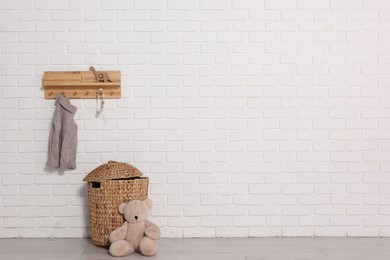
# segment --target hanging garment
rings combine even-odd
[[[55,111],[53,116],[51,130],[49,140],[48,160],[46,165],[50,167],[65,169],[76,169],[77,140],[77,125],[73,118],[77,110],[77,108],[71,104],[69,100],[64,94],[60,94],[55,101]]]

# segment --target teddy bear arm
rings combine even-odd
[[[127,222],[124,222],[121,226],[111,232],[109,238],[110,242],[112,243],[116,241],[125,239],[127,231]]]
[[[146,221],[145,235],[150,238],[154,240],[160,238],[161,234],[161,232],[158,226],[155,224],[149,221]]]

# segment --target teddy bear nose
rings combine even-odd
[[[138,216],[137,216],[134,217],[136,221],[138,218]]]

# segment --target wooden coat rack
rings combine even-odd
[[[43,85],[45,89],[45,99],[55,99],[59,94],[64,93],[66,94],[68,98],[87,99],[95,99],[98,93],[102,92],[98,89],[102,89],[105,99],[116,99],[121,97],[121,75],[120,71],[97,71],[91,66],[89,71],[48,71],[44,72],[43,81]]]

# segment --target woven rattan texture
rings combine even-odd
[[[91,232],[91,237],[95,244],[104,247],[109,246],[109,234],[115,229],[121,225],[124,221],[123,215],[118,212],[118,207],[121,203],[125,203],[132,200],[145,200],[148,196],[148,183],[149,181],[147,177],[143,177],[138,179],[120,180],[112,180],[102,181],[100,184],[100,188],[92,188],[92,182],[88,182],[88,191],[89,209]]]
[[[109,246],[109,234],[123,223],[124,219],[118,210],[118,206],[122,203],[126,203],[132,200],[145,200],[148,196],[148,187],[149,179],[146,177],[141,177],[142,173],[136,168],[129,164],[120,162],[111,161],[106,164],[101,165],[89,173],[83,180],[88,182],[88,190],[89,212],[91,232],[91,238],[97,245],[105,247]]]
[[[120,162],[111,161],[106,164],[104,164],[98,167],[89,173],[83,180],[86,181],[99,181],[111,179],[125,178],[129,178],[133,177],[142,176],[142,173],[136,168],[129,164]]]

